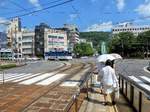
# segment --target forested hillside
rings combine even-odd
[[[111,32],[80,32],[80,38],[84,38],[85,39],[88,41],[94,42],[93,43],[94,48],[98,50],[99,52],[100,50],[100,45],[102,41],[103,41],[107,42],[111,36]]]

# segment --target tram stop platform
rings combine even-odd
[[[96,87],[92,87],[92,89],[93,90],[89,91],[88,96],[88,98],[84,100],[80,108],[79,112],[118,112],[117,107],[116,109],[116,105],[112,105],[111,102],[111,99],[109,95],[108,97],[108,102],[109,102],[111,103],[109,103],[106,105],[104,105],[105,100],[104,99],[104,95],[101,93],[100,88]]]
[[[121,92],[120,95],[119,100],[118,98],[115,105],[112,105],[111,101],[111,97],[109,96],[107,96],[107,101],[110,102],[106,105],[104,104],[105,100],[104,101],[104,96],[101,91],[100,86],[100,81],[99,83],[97,75],[99,74],[96,74],[92,75],[92,83],[91,87],[92,89],[88,91],[88,98],[84,99],[84,100],[79,110],[79,112],[133,112],[133,110],[131,106],[129,104],[125,98],[122,94]]]

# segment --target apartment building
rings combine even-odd
[[[66,32],[67,30],[68,44],[68,50],[72,52],[73,50],[73,48],[75,44],[80,42],[79,36],[79,32],[78,28],[74,25],[68,24],[64,24],[63,30],[64,29]]]
[[[8,24],[7,33],[7,37],[8,47],[11,48],[13,47],[13,42],[15,37],[14,37],[18,32],[21,32],[21,22],[20,18],[16,17],[17,18],[14,18],[11,20],[9,26]],[[14,34],[15,34],[15,35],[14,35]]]
[[[35,55],[34,50],[34,38],[35,34],[34,31],[26,31],[22,32],[22,53],[23,57],[33,57]]]

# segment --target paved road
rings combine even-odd
[[[120,61],[116,63],[116,72],[119,73],[120,73],[127,76],[131,75],[138,76],[144,75],[145,76],[150,77],[150,75],[147,71],[146,73],[143,68],[149,65],[148,64],[148,63],[150,60],[145,60],[131,59],[127,59]]]
[[[60,68],[58,67],[62,65],[62,62],[56,61],[30,61],[32,62],[27,62],[27,65],[20,67],[15,68],[7,70],[4,71],[7,73],[36,73],[43,72],[47,72],[56,68]]]

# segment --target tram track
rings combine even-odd
[[[81,70],[85,67],[85,64],[81,63],[83,64],[79,63],[81,64],[74,64],[69,67],[64,69],[64,68],[59,72],[54,75],[57,75],[59,73],[66,73],[66,74],[68,73],[69,74],[65,76],[59,80],[58,80],[47,86],[41,86],[33,84],[28,86],[22,85],[21,86],[23,87],[19,88],[16,88],[19,90],[14,89],[14,91],[9,91],[12,92],[0,98],[1,99],[0,103],[4,101],[4,100],[8,100],[9,102],[8,102],[2,106],[0,106],[0,110],[2,110],[6,108],[7,105],[7,110],[11,110],[12,112],[21,111],[25,110],[25,109],[38,99],[51,90],[55,88],[61,84],[61,82],[62,82],[78,73]],[[12,98],[11,97],[15,99],[11,101],[7,98]],[[17,97],[16,99],[14,98]]]
[[[63,101],[63,105],[65,100],[66,104],[68,100],[72,100],[71,96],[70,99],[66,100],[66,98],[64,100],[62,96],[64,95],[63,94],[67,95],[68,94],[69,96],[65,96],[68,97],[69,97],[71,95],[74,95],[78,93],[79,91],[78,92],[78,87],[70,87],[72,88],[68,87],[64,87],[60,86],[62,83],[63,82],[74,77],[74,76],[79,74],[83,74],[83,71],[86,71],[84,70],[89,68],[90,71],[93,66],[92,64],[86,64],[86,65],[84,64],[83,66],[75,71],[72,72],[72,74],[65,77],[57,82],[55,82],[55,85],[50,87],[48,91],[44,94],[38,98],[38,99],[42,98],[41,99],[45,97],[49,97],[47,99],[52,99],[49,96],[49,94],[50,94],[55,97],[59,96],[55,94],[58,93],[56,94],[60,94],[61,98],[61,101],[58,102],[62,103]],[[38,100],[36,100],[34,101],[26,107],[23,111],[23,112],[27,112],[31,110],[29,109],[35,108],[34,105],[43,105],[43,109],[45,104],[40,103],[40,100],[38,103]],[[57,106],[59,109],[59,103],[58,105],[54,103],[56,107],[55,109],[57,109]],[[68,108],[68,106],[66,107],[65,105],[64,107]],[[48,110],[51,111],[55,111],[53,110]],[[88,71],[84,72],[87,73],[87,72]],[[63,92],[60,91],[64,90],[63,91]],[[56,102],[58,103],[57,100]],[[47,103],[46,105],[48,105]],[[67,109],[63,109],[65,110]],[[66,111],[62,111],[64,112]]]

